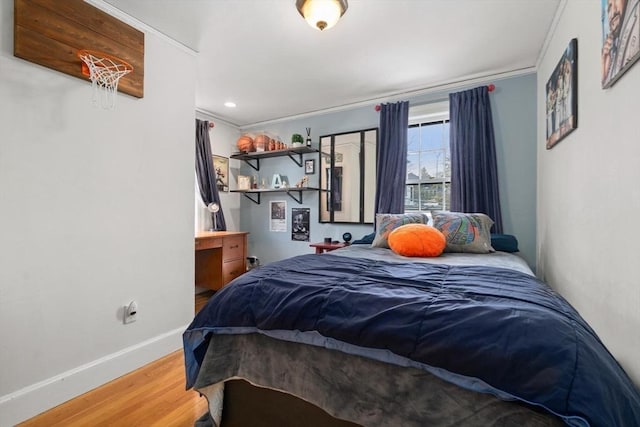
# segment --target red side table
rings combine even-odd
[[[317,254],[321,254],[325,252],[328,252],[347,246],[344,242],[332,243],[327,243],[322,242],[318,243],[311,244],[308,246],[316,248],[315,249],[315,253]]]

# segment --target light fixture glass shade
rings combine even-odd
[[[333,27],[345,12],[348,6],[346,0],[296,0],[296,7],[300,13],[311,26],[321,31]]]

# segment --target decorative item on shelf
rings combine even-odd
[[[237,145],[238,149],[242,152],[250,152],[255,151],[254,141],[252,137],[248,135],[242,135],[237,141]]]
[[[254,138],[255,150],[257,152],[262,152],[267,151],[269,150],[269,146],[270,140],[269,136],[265,134],[259,134]]]
[[[218,212],[220,208],[218,204],[214,202],[208,204],[207,209],[212,215],[213,221],[213,228],[209,230],[211,231],[217,231],[217,212]]]
[[[272,180],[272,188],[274,189],[278,189],[282,187],[282,179],[280,175],[278,174],[274,174]]]
[[[238,178],[238,189],[241,190],[247,190],[251,189],[251,177],[247,176],[239,175]]]
[[[257,174],[254,174],[253,178],[252,187],[254,189],[258,189],[258,183],[259,179]],[[261,188],[264,188],[264,179],[263,182],[263,187]]]
[[[352,236],[351,233],[347,232],[345,232],[342,236],[342,237],[344,241],[345,245],[350,245],[350,241],[352,240]]]
[[[307,136],[306,141],[306,145],[307,147],[311,147],[311,136],[310,138],[311,128],[309,127],[308,127],[304,129],[306,129]]]
[[[296,184],[296,188],[306,188],[308,185],[308,178],[305,174]]]
[[[291,136],[292,147],[299,147],[303,146],[303,138],[301,134],[296,133]]]

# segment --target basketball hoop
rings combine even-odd
[[[79,50],[77,54],[82,61],[82,74],[89,76],[92,83],[93,99],[94,106],[100,105],[105,109],[115,109],[117,87],[120,78],[133,71],[133,67],[125,61],[117,57],[102,52],[90,50]]]

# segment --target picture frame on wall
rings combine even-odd
[[[287,232],[287,205],[286,201],[270,201],[269,218],[269,232]]]
[[[292,222],[292,228],[291,239],[294,241],[310,241],[310,208],[292,208],[292,214],[291,212]]]
[[[640,59],[640,1],[636,0],[601,0],[602,32],[601,61],[601,83],[603,89],[609,88]]]
[[[308,159],[310,160],[305,160],[305,174],[314,174],[315,172],[315,160],[313,159]]]
[[[578,70],[577,66],[578,54],[578,48],[577,39],[575,38],[570,41],[561,58],[547,82],[546,87],[546,148],[550,149],[576,129],[578,124],[578,109],[577,98]]]
[[[221,156],[213,155],[213,165],[215,173],[216,179],[216,184],[218,191],[227,192],[229,191],[229,159]]]

